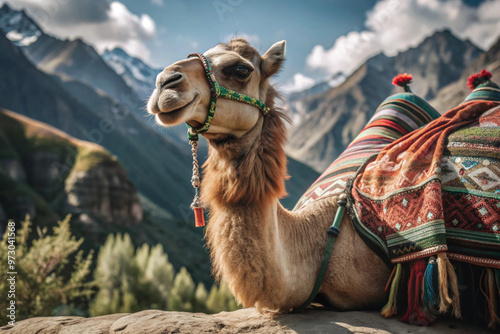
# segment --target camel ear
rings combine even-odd
[[[287,41],[283,40],[272,45],[266,53],[262,57],[262,62],[261,69],[263,77],[267,78],[277,73],[281,67],[282,64],[285,58],[285,50],[286,42]]]

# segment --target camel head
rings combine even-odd
[[[211,98],[210,86],[202,60],[204,55],[212,70],[213,77],[220,86],[263,102],[267,107],[271,107],[270,92],[269,78],[278,72],[284,59],[285,49],[285,41],[277,42],[262,56],[245,39],[233,39],[227,44],[220,44],[208,50],[201,56],[192,57],[177,62],[167,67],[157,76],[156,87],[148,103],[148,112],[154,115],[157,123],[163,126],[172,126],[185,122],[196,130],[205,125],[210,108]],[[254,105],[249,104],[227,98],[218,97],[216,101],[216,109],[208,130],[203,134],[208,140],[229,136],[239,138],[253,128],[265,112]]]

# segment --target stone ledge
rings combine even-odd
[[[434,325],[426,328],[405,324],[395,318],[385,319],[377,312],[339,312],[320,310],[311,310],[298,314],[289,314],[274,316],[267,314],[260,314],[254,309],[249,308],[231,312],[224,312],[213,315],[199,313],[171,312],[155,310],[148,310],[130,314],[114,314],[91,318],[86,318],[73,316],[67,317],[40,317],[28,319],[18,322],[15,327],[5,326],[0,328],[0,332],[11,334],[24,334],[28,333],[47,334],[105,334],[118,333],[123,334],[208,333],[259,333],[263,334],[278,333],[298,333],[302,334],[335,333],[362,333],[366,334],[379,333],[443,333],[448,334],[491,333],[491,331],[456,320],[447,319],[439,321]]]

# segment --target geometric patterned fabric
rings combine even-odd
[[[432,255],[445,250],[449,258],[487,267],[500,269],[500,98],[500,90],[489,87],[475,89],[464,103],[448,112],[424,128],[407,135],[384,148],[378,156],[365,163],[356,176],[351,189],[353,220],[358,231],[372,247],[378,248],[378,252],[395,263],[406,262]]]
[[[448,256],[461,261],[491,267],[500,268],[500,107],[496,107],[483,114],[477,123],[459,130],[448,137],[448,143],[442,162],[442,179],[443,203],[445,211],[445,225],[447,238]]]
[[[378,153],[385,147],[392,142],[438,118],[441,115],[424,100],[409,92],[405,92],[388,97],[378,108],[374,115],[361,132],[346,149],[326,170],[311,186],[298,201],[294,210],[298,210],[317,200],[339,194],[344,192],[347,180],[353,177],[360,166],[370,157]]]

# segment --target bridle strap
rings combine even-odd
[[[188,140],[198,140],[198,134],[208,131],[215,113],[217,97],[233,100],[239,102],[245,103],[260,109],[264,116],[269,112],[270,108],[266,107],[263,102],[255,98],[242,94],[230,89],[228,89],[219,85],[212,70],[210,63],[204,55],[200,53],[193,53],[187,56],[189,58],[196,57],[201,60],[210,89],[210,105],[205,123],[200,128],[195,128],[187,124],[188,130]]]

